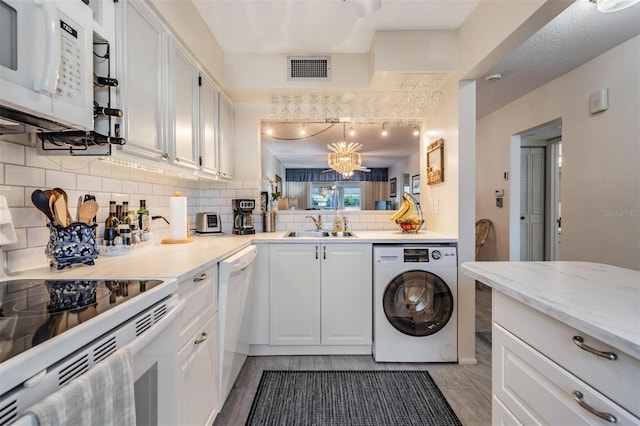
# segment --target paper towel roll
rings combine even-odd
[[[169,238],[173,240],[186,240],[188,235],[187,230],[187,198],[185,197],[175,196],[170,198],[170,221]]]

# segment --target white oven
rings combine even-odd
[[[25,305],[31,304],[34,312],[39,312],[45,303],[49,310],[54,303],[51,289],[55,284],[45,282],[49,294],[37,294],[41,287],[38,281],[23,280],[1,283],[4,312],[20,311],[25,314],[21,317],[16,315],[13,322],[7,318],[0,318],[0,325],[5,343],[10,330],[23,329],[14,340],[13,347],[0,347],[9,358],[0,363],[0,425],[38,425],[34,416],[24,414],[30,407],[57,392],[74,379],[81,376],[124,346],[129,347],[132,357],[136,422],[140,425],[178,425],[177,392],[179,388],[177,381],[178,325],[177,320],[184,308],[184,304],[175,294],[178,285],[174,280],[92,281],[76,281],[75,283],[99,283],[91,289],[98,314],[84,323],[74,325],[74,316],[80,317],[81,310],[76,306],[66,314],[65,323],[69,326],[67,330],[14,355],[20,348],[20,336],[27,333],[30,341],[36,339],[41,330],[52,328],[29,326],[29,321],[40,323],[44,317],[29,314]],[[25,303],[23,297],[14,296],[15,304],[10,298],[15,294],[25,294],[25,290],[31,293]],[[75,299],[83,299],[81,291],[77,291]],[[106,291],[99,290],[104,282]],[[55,320],[56,328],[61,322]]]
[[[10,134],[15,126],[15,133],[40,129],[57,131],[69,128],[88,130],[93,130],[93,63],[92,59],[93,45],[92,12],[89,6],[78,0],[0,0],[0,131]]]

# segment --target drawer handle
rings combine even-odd
[[[208,334],[204,332],[201,335],[201,337],[199,339],[195,340],[194,344],[197,345],[201,343],[202,343],[208,339]]]
[[[208,278],[206,273],[203,273],[199,276],[194,278],[193,280],[194,282],[198,282],[206,280]]]
[[[584,350],[595,355],[611,360],[616,360],[618,356],[614,353],[610,352],[600,351],[589,346],[584,343],[584,339],[580,336],[573,336],[572,340],[575,345]]]
[[[616,423],[617,421],[616,417],[609,413],[599,411],[595,409],[589,405],[583,400],[583,396],[584,396],[581,392],[576,390],[573,393],[574,400],[584,409],[594,415],[611,423]]]

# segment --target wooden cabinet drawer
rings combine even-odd
[[[549,358],[636,416],[640,418],[640,360],[614,348],[578,330],[550,317],[498,292],[493,292],[493,305],[492,309],[493,321],[500,325]],[[582,337],[585,344],[600,351],[614,353],[617,359],[610,360],[584,350],[574,343],[574,336]]]
[[[640,420],[584,382],[556,364],[494,322],[493,329],[493,364],[495,371],[493,377],[493,393],[509,411],[502,410],[502,414],[511,413],[523,424],[542,424],[565,425],[592,424],[609,424],[581,406],[575,399],[576,392],[580,393],[583,403],[604,414],[615,417],[615,423],[623,425],[637,425]],[[508,425],[513,420],[508,416],[502,416]]]

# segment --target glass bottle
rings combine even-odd
[[[140,207],[137,212],[139,229],[144,233],[149,233],[149,212],[146,206],[146,200],[140,200]]]
[[[117,228],[119,222],[117,217],[116,202],[111,200],[109,203],[109,215],[105,221],[104,240],[104,244],[108,246],[110,245],[114,245],[114,240],[118,233]]]
[[[123,201],[122,212],[120,219],[120,223],[131,226],[131,219],[129,215],[129,210],[128,201]]]

